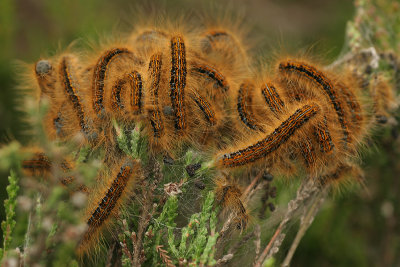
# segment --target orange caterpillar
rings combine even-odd
[[[216,185],[215,192],[216,198],[222,207],[229,211],[233,216],[233,220],[236,224],[237,229],[245,229],[247,225],[249,220],[249,216],[246,208],[241,199],[242,191],[238,185],[234,183],[229,182],[223,179],[219,179],[215,181]]]
[[[24,175],[33,177],[40,176],[48,179],[50,175],[55,167],[59,167],[61,171],[61,175],[58,175],[58,179],[59,183],[67,188],[71,193],[78,191],[89,194],[89,188],[82,184],[77,183],[76,179],[70,173],[74,167],[70,160],[66,159],[62,159],[58,166],[54,166],[53,162],[42,150],[34,148],[36,149],[30,149],[33,151],[28,151],[30,155],[29,159],[22,161],[22,168]]]
[[[173,157],[179,153],[181,148],[192,147],[212,156],[212,165],[222,172],[229,172],[233,169],[257,164],[269,168],[270,172],[291,175],[295,171],[304,170],[307,175],[313,178],[321,177],[321,183],[340,183],[341,178],[352,172],[359,145],[365,139],[372,124],[368,111],[371,107],[362,100],[359,80],[350,77],[345,71],[332,72],[304,59],[285,59],[278,63],[270,76],[260,79],[250,71],[249,60],[240,38],[228,30],[211,28],[199,32],[170,29],[166,27],[140,31],[112,46],[107,46],[91,57],[84,59],[77,53],[72,52],[50,59],[42,59],[35,64],[34,71],[40,95],[50,99],[50,108],[44,123],[46,131],[52,139],[70,140],[75,134],[81,134],[87,144],[93,147],[103,147],[109,155],[105,161],[105,165],[116,166],[117,170],[103,178],[105,186],[90,193],[91,201],[85,218],[88,228],[79,246],[80,255],[86,253],[98,238],[101,231],[122,204],[138,176],[139,162],[128,160],[123,164],[111,161],[116,144],[111,121],[115,119],[126,124],[140,122],[149,138],[152,155],[165,152]],[[216,181],[216,195],[222,205],[235,213],[237,226],[244,229],[248,222],[248,213],[240,200],[241,192],[238,187]],[[382,99],[393,98],[381,83],[373,95],[376,112],[384,114],[386,107]],[[28,169],[40,162],[48,168],[46,161],[40,160],[26,161],[24,168]]]
[[[94,244],[102,237],[101,233],[103,228],[109,227],[111,222],[111,218],[116,216],[120,208],[132,192],[134,183],[140,176],[140,171],[137,162],[126,158],[121,165],[116,167],[110,176],[112,178],[104,180],[104,185],[99,186],[90,196],[89,202],[85,217],[88,227],[81,240],[78,246],[78,253],[81,257],[94,248]]]

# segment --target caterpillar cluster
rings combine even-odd
[[[81,242],[79,253],[84,254],[118,208],[131,191],[133,183],[141,177],[141,163],[133,158],[117,156],[116,136],[112,121],[116,120],[125,125],[135,125],[140,123],[149,139],[149,149],[153,155],[166,154],[173,158],[180,150],[189,147],[210,155],[212,167],[226,174],[236,169],[254,165],[268,169],[272,173],[291,175],[302,169],[310,177],[321,177],[323,183],[336,182],[346,173],[354,173],[353,159],[357,157],[359,144],[363,142],[374,122],[371,100],[365,99],[360,79],[345,70],[334,72],[301,58],[280,60],[273,68],[261,70],[261,74],[255,74],[241,37],[231,31],[216,27],[187,32],[174,29],[149,29],[134,33],[124,40],[87,55],[77,52],[65,52],[52,58],[40,59],[32,68],[40,101],[46,97],[51,105],[43,123],[49,138],[55,140],[68,141],[78,135],[82,136],[82,145],[105,149],[106,155],[105,164],[115,171],[103,178],[105,186],[98,193],[78,184],[74,187],[90,195],[90,204],[85,218],[88,228]],[[241,191],[236,185],[228,183],[217,183],[216,192],[223,206],[236,211],[238,228],[246,227],[248,216],[246,209],[240,199]],[[34,158],[24,162],[23,168],[31,172],[50,171],[51,162],[43,153],[37,153]],[[378,95],[374,106],[376,112],[382,105],[382,100]],[[60,183],[73,183],[73,177],[66,176]],[[386,94],[390,89],[380,85],[381,90]],[[63,170],[71,169],[65,162]]]

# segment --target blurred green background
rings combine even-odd
[[[220,1],[216,4],[211,1],[181,0],[166,1],[80,0],[0,0],[0,143],[3,144],[15,139],[23,143],[30,139],[24,133],[24,124],[16,106],[16,84],[18,83],[15,65],[15,59],[30,63],[45,55],[50,55],[78,39],[98,39],[115,31],[128,31],[138,18],[138,10],[145,12],[152,10],[176,14],[187,13],[197,15],[206,14],[215,7],[221,10],[228,6],[226,13],[233,12],[243,16],[243,24],[250,29],[249,34],[252,40],[256,40],[252,54],[262,59],[281,49],[294,53],[298,50],[306,51],[330,62],[340,54],[344,42],[346,22],[354,17],[354,6],[351,0],[274,0]],[[400,266],[400,229],[399,222],[400,184],[399,148],[398,141],[393,145],[396,135],[396,129],[378,132],[375,144],[370,146],[369,152],[364,155],[364,168],[367,174],[365,187],[350,193],[336,196],[334,200],[328,201],[301,242],[293,260],[293,266]],[[4,199],[8,173],[2,172],[0,178],[0,202]],[[5,213],[1,207],[1,221]]]

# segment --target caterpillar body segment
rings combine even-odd
[[[333,144],[331,135],[328,127],[326,118],[324,118],[324,121],[318,125],[317,126],[315,132],[315,136],[318,141],[320,147],[320,151],[324,153],[332,153],[334,149],[334,144]]]
[[[240,120],[247,129],[251,130],[264,132],[263,128],[258,121],[261,121],[257,117],[255,110],[253,110],[253,100],[255,88],[253,84],[249,82],[245,82],[240,85],[237,95],[237,112]]]
[[[265,82],[261,87],[261,92],[264,99],[269,108],[276,116],[281,112],[282,112],[285,107],[285,103],[283,97],[279,95],[278,91],[273,83],[269,82]]]
[[[171,68],[170,89],[170,93],[172,108],[174,113],[175,119],[175,129],[180,132],[186,128],[185,99],[185,93],[187,69],[186,56],[186,50],[184,40],[180,35],[172,37],[171,42]]]
[[[74,124],[78,124],[80,130],[84,135],[89,142],[94,143],[98,137],[97,133],[93,129],[92,121],[93,121],[88,112],[79,91],[80,90],[76,75],[74,78],[73,62],[70,62],[74,60],[71,56],[66,55],[62,57],[60,64],[59,75],[60,75],[61,87],[64,92],[67,101],[71,106],[77,122]]]
[[[212,62],[207,62],[203,59],[198,59],[189,61],[188,70],[188,76],[192,84],[191,88],[209,100],[210,105],[212,105],[218,117],[223,120],[228,121],[232,119],[236,116],[235,111],[236,107],[232,107],[238,102],[233,99],[239,84],[246,76],[242,74],[234,75],[230,75],[230,72],[223,66],[218,67]],[[223,125],[223,121],[218,121],[219,126]],[[236,78],[229,78],[228,75]]]
[[[197,91],[193,90],[190,95],[191,99],[195,102],[198,107],[202,112],[206,121],[208,122],[210,126],[213,126],[217,124],[217,120],[216,114],[213,107],[209,101]]]
[[[346,149],[349,153],[353,155],[357,155],[357,149],[359,145],[363,143],[365,136],[369,135],[371,125],[372,117],[372,113],[367,111],[371,109],[371,103],[362,95],[360,90],[361,86],[360,81],[349,75],[346,75],[343,81],[336,82],[336,87],[340,93],[340,96],[344,105],[344,118],[347,122],[349,130],[349,135],[348,140],[351,141],[347,144]]]
[[[112,109],[115,113],[119,113],[123,111],[125,108],[125,103],[123,103],[123,97],[126,90],[127,82],[128,82],[125,76],[116,80],[111,90],[111,101],[110,99]]]
[[[73,53],[66,53],[48,60],[42,59],[35,64],[35,73],[40,90],[41,100],[48,102],[49,108],[43,123],[44,128],[49,138],[54,139],[67,140],[79,134],[83,136],[82,143],[94,143],[98,137],[90,112],[87,108],[87,96],[85,91],[80,84],[81,78],[80,74],[81,70],[81,65],[77,55]]]
[[[145,98],[146,94],[144,77],[142,73],[148,72],[142,68],[136,67],[136,68],[121,75],[114,79],[110,92],[107,96],[107,109],[111,117],[117,118],[119,120],[128,122],[143,119],[145,112],[145,108],[147,103]]]
[[[280,63],[278,67],[280,76],[279,80],[287,95],[301,95],[296,88],[301,88],[302,94],[308,99],[317,99],[327,110],[327,128],[331,129],[332,141],[336,148],[335,154],[345,154],[346,156],[355,157],[357,148],[364,138],[368,131],[368,127],[364,121],[368,121],[366,111],[368,106],[358,92],[360,87],[359,82],[347,75],[339,75],[326,71],[322,68],[318,68],[303,60],[285,60]],[[341,131],[338,131],[337,125],[340,125]]]
[[[53,140],[58,138],[62,139],[66,139],[67,137],[71,137],[71,129],[75,129],[74,124],[74,119],[70,119],[67,111],[69,108],[67,104],[68,101],[65,97],[60,87],[58,70],[57,66],[59,62],[59,58],[53,58],[51,59],[42,59],[36,62],[34,66],[34,76],[37,87],[34,93],[39,100],[39,104],[47,103],[48,107],[48,111],[44,119],[43,124],[45,130],[49,138]]]
[[[64,100],[56,106],[54,101],[50,101],[52,102],[46,115],[43,122],[43,126],[48,137],[52,140],[58,139],[62,140],[66,140],[70,138],[79,131],[76,126],[76,120],[72,119],[69,115],[71,114],[71,108],[69,105],[67,100]]]
[[[355,127],[359,127],[363,123],[364,117],[362,113],[361,106],[355,94],[350,89],[350,88],[343,83],[337,83],[336,86],[340,92],[344,101],[345,105],[348,110],[349,115],[350,127],[355,128]]]
[[[317,155],[315,150],[315,146],[311,139],[308,136],[306,139],[299,143],[299,151],[302,158],[303,158],[305,167],[310,170],[314,169],[316,165],[317,160]]]
[[[127,74],[127,78],[129,86],[130,92],[130,104],[131,110],[133,113],[137,113],[139,114],[143,112],[144,101],[144,97],[145,89],[143,85],[143,75],[137,71],[135,70]]]
[[[44,153],[40,152],[35,152],[32,157],[22,162],[22,169],[25,174],[29,176],[36,176],[38,175],[43,176],[47,176],[50,171],[52,166],[52,162],[50,160]]]
[[[129,48],[123,47],[115,47],[109,49],[100,55],[93,69],[93,75],[91,83],[92,99],[92,104],[93,110],[97,116],[101,118],[106,111],[105,108],[105,103],[106,93],[109,93],[104,89],[108,87],[108,83],[113,77],[118,76],[116,73],[120,73],[123,67],[134,63],[140,64],[141,60],[137,58]]]
[[[133,34],[130,39],[132,39],[130,41],[134,46],[137,50],[138,52],[146,54],[155,49],[161,45],[164,45],[168,43],[170,37],[169,34],[162,30],[150,28],[148,29],[141,30],[137,34]]]
[[[226,77],[217,69],[213,66],[208,64],[197,62],[193,62],[190,70],[191,72],[192,73],[209,80],[209,81],[214,83],[213,87],[217,90],[221,90],[221,92],[216,92],[216,94],[225,93],[229,91],[229,87],[230,87]]]
[[[149,115],[148,115],[152,129],[154,138],[161,138],[164,134],[164,121],[163,116],[161,112],[160,99],[159,101],[160,90],[164,89],[162,85],[163,85],[162,69],[163,59],[163,54],[159,53],[151,56],[149,64],[149,72],[148,76],[149,86],[150,99],[152,107],[149,111]]]
[[[243,39],[227,29],[211,27],[200,35],[200,45],[201,53],[207,58],[211,58],[222,64],[233,65],[237,65],[239,64],[246,65],[248,60],[246,48],[244,44],[245,43],[240,40]]]
[[[169,62],[171,50],[166,44],[165,49],[169,48],[170,49],[162,51],[161,47],[156,49],[153,54],[149,55],[148,67],[143,78],[142,86],[145,88],[144,93],[145,97],[144,98],[144,116],[142,117],[146,126],[146,130],[151,142],[152,151],[156,152],[161,150],[165,151],[169,151],[172,144],[171,140],[172,140],[176,130],[175,123],[176,122],[171,102],[170,91],[170,76],[171,66]]]
[[[364,112],[361,108],[361,104],[356,96],[355,92],[351,91],[350,88],[343,83],[337,83],[336,86],[342,96],[343,102],[346,104],[344,105],[345,111],[345,116],[352,134],[353,135],[357,135],[361,130],[366,122]]]
[[[319,177],[318,182],[323,186],[328,184],[332,186],[335,190],[335,192],[339,192],[347,184],[351,184],[356,182],[361,183],[364,181],[364,172],[360,168],[360,167],[350,162],[346,162],[348,163],[343,163],[339,164],[336,168]]]
[[[395,100],[395,94],[393,89],[388,82],[386,78],[382,77],[381,75],[377,75],[374,80],[370,89],[370,93],[373,99],[373,111],[375,116],[375,120],[379,123],[383,124],[387,122],[388,118],[390,117],[390,113],[398,107],[398,101]]]
[[[108,73],[111,71],[112,63],[121,56],[128,55],[132,56],[133,54],[129,49],[122,47],[120,48],[113,48],[108,50],[100,56],[93,71],[92,86],[92,103],[94,112],[99,115],[104,112],[104,106],[105,82],[107,79],[107,75],[111,75]]]

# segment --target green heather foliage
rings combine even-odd
[[[324,192],[317,192],[298,180],[284,181],[278,177],[272,181],[262,180],[249,190],[251,196],[246,205],[252,217],[247,229],[237,229],[230,212],[222,208],[215,195],[213,180],[217,172],[209,166],[209,158],[200,152],[183,148],[180,156],[171,163],[160,155],[152,158],[148,152],[148,141],[140,124],[131,125],[120,121],[112,121],[121,155],[128,155],[142,164],[143,178],[134,185],[133,193],[107,229],[90,257],[76,258],[76,248],[86,228],[82,218],[88,196],[81,192],[69,192],[59,184],[60,170],[55,169],[52,177],[26,177],[21,170],[21,161],[26,158],[25,141],[12,141],[0,148],[0,169],[8,174],[7,196],[4,202],[4,219],[1,224],[2,238],[0,253],[1,265],[16,263],[32,266],[217,266],[225,264],[232,266],[252,266],[259,258],[262,266],[280,266],[299,234],[299,229],[307,230],[292,260],[294,266],[394,266],[400,264],[400,232],[399,228],[400,208],[395,204],[400,202],[400,186],[395,176],[400,173],[400,145],[396,112],[389,120],[388,125],[374,130],[374,138],[365,145],[365,162],[367,194],[361,186],[349,187],[347,194],[332,197]],[[379,58],[377,67],[366,74],[366,81],[371,82],[375,73],[384,74],[394,85],[398,93],[400,88],[399,54],[400,50],[400,1],[355,0],[355,17],[347,23],[344,48],[337,62],[346,57],[358,55],[366,49],[374,48]],[[73,141],[67,144],[48,141],[41,124],[48,107],[44,102],[38,111],[33,103],[25,107],[26,116],[30,118],[29,131],[35,144],[45,150],[52,159],[59,160],[63,156],[72,154],[76,160],[72,174],[89,188],[94,187],[98,173],[111,171],[101,164],[107,152],[100,148],[80,147]],[[75,25],[72,13],[88,14],[78,33],[61,31],[62,38],[93,35],[90,24],[101,16],[100,25],[111,25],[113,18],[104,11],[96,15],[91,6],[97,2],[92,0],[85,4],[71,1],[82,8],[63,9],[54,1],[43,1],[50,18],[59,23],[68,19],[68,24]],[[0,41],[6,50],[15,55],[12,39],[18,34],[13,25],[17,22],[16,7],[11,0],[3,0],[0,5]],[[35,43],[30,49],[35,52],[30,57],[37,59],[43,47]],[[271,240],[275,241],[266,260],[260,256]],[[193,164],[201,165],[193,177],[188,174],[186,167]],[[13,99],[15,92],[0,92],[0,98]],[[21,119],[15,119],[12,130],[21,129]],[[29,40],[43,38],[44,32],[38,31],[35,36],[29,36]],[[275,205],[278,209],[273,213],[262,204]],[[8,62],[0,66],[1,74],[9,70]],[[272,190],[278,190],[277,198],[271,200]],[[10,78],[1,85],[12,87]],[[331,43],[343,39],[344,32]],[[324,208],[316,215],[324,199]],[[264,191],[269,191],[263,204]],[[280,226],[282,231],[273,239]],[[11,102],[4,109],[12,109]],[[255,175],[245,178],[250,181]],[[172,1],[177,5],[183,1]],[[6,62],[2,55],[0,62]],[[307,229],[315,218],[315,222]]]
[[[12,236],[14,228],[16,223],[15,218],[15,214],[17,202],[16,200],[19,189],[18,182],[18,178],[15,172],[11,170],[10,175],[8,178],[9,184],[6,189],[9,198],[4,201],[4,206],[6,214],[6,220],[1,223],[1,227],[3,234],[3,245],[0,251],[0,259],[1,261],[4,255],[10,248],[12,240]]]

